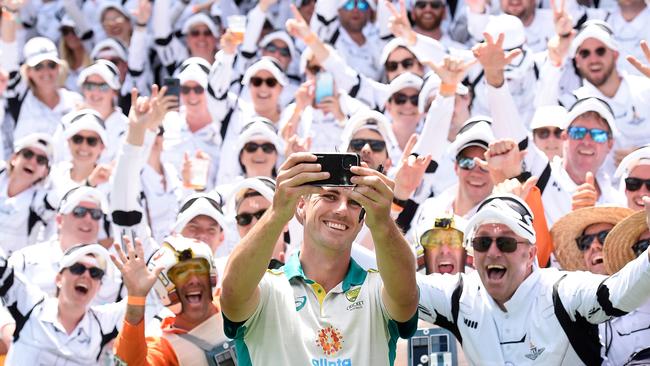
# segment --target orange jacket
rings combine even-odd
[[[115,342],[114,349],[116,357],[129,366],[179,366],[178,360],[174,351],[168,340],[162,337],[144,337],[144,321],[140,321],[137,325],[133,325],[124,320],[122,329]]]

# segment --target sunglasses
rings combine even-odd
[[[278,81],[274,78],[268,78],[254,77],[250,77],[250,82],[253,86],[258,87],[260,87],[264,82],[268,87],[272,88],[278,85]]]
[[[638,241],[631,246],[633,247],[631,247],[634,252],[636,257],[640,256],[643,252],[645,252],[650,245],[650,239],[644,239]]]
[[[274,43],[268,43],[264,48],[265,51],[270,53],[274,53],[279,52],[281,56],[286,57],[290,57],[291,53],[290,54],[290,49],[287,47],[279,47],[273,44]]]
[[[191,92],[193,91],[194,93],[198,95],[203,94],[205,90],[202,86],[198,85],[193,87],[185,86],[181,86],[180,90],[181,94],[187,95]]]
[[[421,241],[421,245],[426,248],[438,248],[444,245],[448,245],[451,248],[463,248],[463,234],[456,230],[429,230],[422,235]]]
[[[121,24],[125,22],[126,22],[126,18],[123,16],[116,16],[118,17],[110,18],[106,18],[101,22],[106,25],[115,24]]]
[[[473,158],[467,157],[461,157],[457,158],[457,163],[460,169],[466,170],[469,171],[474,169],[477,165]],[[485,169],[479,166],[479,169],[484,172],[488,172]]]
[[[204,276],[210,274],[210,266],[206,259],[198,258],[193,258],[191,259],[186,259],[173,266],[168,272],[168,276],[171,281],[177,286],[186,282],[189,277],[193,275]]]
[[[60,30],[63,37],[70,35],[75,34],[74,29],[71,27],[62,27]]]
[[[367,143],[373,152],[381,152],[385,150],[386,146],[385,141],[380,140],[368,139],[352,139],[349,144],[349,148],[355,152],[360,152]]]
[[[88,146],[93,147],[97,146],[100,140],[98,137],[92,137],[94,136],[86,137],[76,134],[71,137],[71,141],[76,145],[81,145],[84,141],[85,140],[87,142]]]
[[[577,53],[582,59],[586,59],[587,58],[591,55],[592,51],[590,50],[586,49],[582,49],[577,52]],[[594,50],[593,51],[597,56],[602,57],[607,53],[607,48],[605,47],[599,47]]]
[[[30,160],[35,157],[36,157],[36,161],[38,165],[45,166],[47,166],[49,161],[48,157],[44,155],[38,154],[36,154],[33,150],[29,149],[24,149],[20,151],[20,153],[26,160]]]
[[[85,214],[90,214],[91,218],[96,221],[99,221],[103,216],[101,209],[97,208],[88,208],[80,206],[76,206],[72,211],[73,216],[77,218],[83,218],[87,215]]]
[[[407,103],[407,101],[411,103],[413,106],[417,106],[419,97],[418,95],[411,95],[409,96],[405,94],[399,92],[394,94],[391,98],[392,102],[396,104],[397,105],[403,105]]]
[[[392,72],[397,70],[400,64],[404,69],[409,69],[413,67],[414,66],[416,61],[415,58],[411,57],[398,61],[387,61],[385,64],[385,70],[389,72]]]
[[[80,263],[76,263],[69,267],[68,266],[69,272],[73,274],[79,276],[83,275],[88,269],[89,274],[92,279],[98,280],[102,278],[104,274],[104,270],[100,268],[96,267],[87,267]]]
[[[87,81],[86,81],[82,83],[82,87],[84,90],[91,91],[97,90],[103,92],[110,90],[110,88],[108,84],[104,82],[102,83],[98,83]]]
[[[523,241],[519,241],[512,237],[500,237],[494,238],[486,236],[480,236],[472,239],[472,246],[475,251],[483,253],[488,251],[493,241],[496,242],[496,245],[499,250],[504,253],[510,253],[514,252],[517,248],[517,244],[526,244],[529,242]]]
[[[212,37],[213,35],[211,31],[207,29],[202,31],[195,29],[194,30],[190,30],[188,33],[190,37],[197,37],[201,36],[208,37]]]
[[[598,239],[599,242],[603,245],[608,234],[611,230],[604,230],[597,233],[593,234],[582,235],[575,239],[579,250],[581,251],[585,251],[589,249],[593,243],[594,239]]]
[[[33,70],[39,71],[44,69],[45,68],[52,70],[56,69],[58,66],[58,64],[56,62],[52,61],[45,61],[39,63],[33,67],[35,69]]]
[[[593,141],[597,143],[604,143],[608,141],[609,137],[609,132],[601,129],[588,129],[584,127],[578,127],[574,126],[568,128],[568,133],[569,137],[573,140],[581,140],[585,138],[588,132],[589,133]]]
[[[350,0],[344,4],[343,8],[347,11],[351,11],[355,9],[355,4],[357,9],[360,11],[367,11],[369,7],[369,4],[364,0]]]
[[[306,70],[315,75],[316,74],[320,73],[322,71],[322,67],[318,65],[309,65],[309,63],[306,67]]]
[[[433,9],[440,9],[444,7],[445,5],[443,2],[439,1],[419,1],[415,2],[414,7],[421,10],[428,6]]]
[[[644,183],[646,188],[649,192],[650,190],[650,179],[643,179],[631,177],[627,177],[625,181],[626,190],[631,191],[635,191],[640,190]]]
[[[540,139],[544,140],[549,138],[552,134],[556,139],[561,139],[562,129],[558,128],[554,128],[552,131],[550,128],[538,128],[533,131],[534,135]]]
[[[241,213],[235,216],[236,221],[238,225],[243,227],[249,225],[252,221],[254,216],[258,221],[261,217],[266,211],[266,209],[263,209],[253,213]]]
[[[249,142],[244,145],[243,150],[244,150],[249,153],[255,153],[260,147],[264,153],[269,154],[270,154],[276,151],[275,145],[271,143],[264,143],[260,144],[253,142]]]

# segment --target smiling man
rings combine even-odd
[[[465,233],[465,243],[473,249],[476,272],[467,275],[447,276],[436,274],[418,277],[420,292],[420,313],[422,318],[452,331],[462,344],[465,355],[471,364],[494,365],[512,364],[523,365],[596,365],[602,363],[597,324],[632,311],[647,301],[650,290],[650,260],[647,250],[611,277],[584,272],[565,272],[554,269],[540,269],[536,261],[536,234],[532,224],[534,218],[528,205],[518,197],[509,195],[491,195],[480,206],[477,213],[468,222]]]
[[[226,335],[235,339],[239,359],[258,365],[319,365],[324,364],[357,365],[394,364],[396,337],[409,337],[416,330],[417,292],[414,273],[415,263],[407,243],[390,216],[392,197],[392,182],[381,173],[366,167],[352,167],[354,188],[313,186],[309,183],[329,177],[329,173],[321,171],[314,154],[298,153],[290,156],[280,169],[273,203],[253,228],[234,249],[226,269],[221,300]],[[278,270],[265,271],[277,239],[294,214],[304,227],[303,243],[300,251],[289,258],[285,266]],[[363,270],[350,255],[353,241],[364,223],[370,228],[375,244],[379,272]]]

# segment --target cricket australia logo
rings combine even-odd
[[[360,286],[356,286],[349,289],[349,290],[345,292],[346,299],[350,302],[355,302],[360,292],[361,288]]]
[[[525,357],[534,361],[537,358],[544,352],[545,348],[537,348],[531,341],[530,346],[530,353],[525,355]]]
[[[320,347],[326,356],[333,356],[337,354],[342,348],[343,338],[340,331],[336,328],[332,326],[326,327],[328,328],[320,329],[317,334],[316,344]]]

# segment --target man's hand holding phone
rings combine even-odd
[[[392,180],[379,171],[369,168],[365,162],[360,166],[355,166],[351,167],[351,172],[355,175],[351,178],[351,182],[356,185],[353,189],[343,191],[349,198],[359,203],[365,209],[366,213],[365,223],[370,228],[371,232],[387,229],[393,221],[390,215],[391,211],[391,206],[394,196],[393,192],[395,184]]]

